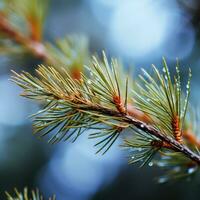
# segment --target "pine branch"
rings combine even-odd
[[[22,96],[41,101],[45,104],[44,108],[40,111],[32,116],[34,120],[33,126],[36,134],[40,137],[49,136],[48,142],[55,143],[70,139],[74,142],[81,135],[89,129],[93,129],[88,138],[98,140],[94,146],[97,148],[97,153],[106,153],[118,138],[128,132],[130,136],[125,138],[122,146],[127,148],[130,152],[130,163],[135,163],[140,162],[142,166],[146,164],[159,166],[166,171],[164,176],[159,179],[160,183],[176,178],[186,177],[194,174],[199,171],[200,159],[200,144],[197,126],[199,122],[196,118],[188,119],[191,112],[188,108],[189,100],[191,72],[190,70],[185,92],[181,84],[181,80],[178,61],[176,67],[176,73],[174,77],[171,76],[165,59],[163,59],[163,71],[161,72],[153,65],[153,76],[143,69],[144,75],[139,76],[140,81],[133,81],[130,73],[125,73],[122,64],[113,58],[110,63],[103,52],[103,60],[96,57],[89,59],[88,40],[84,37],[67,36],[66,38],[57,40],[55,44],[47,43],[43,41],[43,27],[47,5],[47,1],[32,0],[28,1],[24,0],[18,0],[14,1],[6,1],[6,8],[0,12],[0,33],[10,42],[16,46],[15,50],[22,49],[40,59],[45,63],[53,67],[46,67],[42,65],[37,70],[37,78],[26,72],[20,74],[14,73],[12,80],[25,90]],[[12,21],[13,15],[19,19],[25,26],[19,24]],[[10,53],[15,51],[6,43],[4,49]],[[24,194],[24,198],[27,199],[27,190]],[[83,65],[87,65],[85,69],[83,71]],[[39,196],[39,193],[32,193]],[[18,196],[23,194],[16,193]],[[38,196],[33,198],[41,198]]]
[[[35,56],[41,59],[47,59],[48,57],[45,46],[40,42],[34,40],[28,37],[21,33],[11,25],[9,21],[4,13],[0,13],[0,32],[5,36],[12,40],[18,44],[23,46],[31,53]]]
[[[93,65],[89,69],[91,75],[90,79],[82,75],[81,81],[73,80],[67,71],[63,69],[63,74],[50,67],[41,66],[37,71],[39,78],[34,77],[25,72],[21,74],[16,73],[12,80],[24,89],[23,96],[33,99],[46,101],[48,103],[43,110],[36,114],[34,125],[36,132],[42,132],[41,136],[49,135],[52,130],[58,129],[56,134],[51,137],[49,142],[54,143],[68,139],[75,135],[73,142],[86,130],[91,129],[98,130],[98,132],[90,134],[90,138],[100,138],[101,140],[95,145],[100,147],[97,152],[101,152],[105,153],[112,145],[122,132],[129,129],[134,133],[138,132],[141,137],[133,142],[128,139],[125,146],[130,148],[148,148],[144,153],[132,161],[140,161],[145,158],[144,164],[149,163],[155,154],[161,151],[170,151],[178,153],[191,161],[200,164],[200,156],[197,150],[196,153],[186,146],[183,142],[177,141],[173,134],[172,114],[179,114],[180,124],[184,123],[185,114],[188,101],[188,95],[185,102],[182,110],[180,103],[183,100],[179,94],[180,88],[180,81],[178,85],[175,77],[175,87],[169,77],[164,81],[164,74],[162,77],[156,67],[153,67],[159,78],[158,84],[161,84],[161,87],[151,78],[152,85],[146,83],[145,87],[150,88],[155,92],[155,86],[160,93],[153,96],[150,92],[149,95],[156,98],[151,100],[157,102],[161,97],[162,104],[157,106],[154,113],[146,112],[153,108],[145,106],[145,111],[154,121],[154,116],[167,116],[165,124],[156,117],[155,124],[148,125],[144,122],[137,119],[129,113],[127,104],[132,98],[126,79],[123,76],[124,73],[119,73],[121,69],[117,62],[113,60],[110,66],[104,53],[103,58],[103,62],[98,61],[94,56],[93,61]],[[144,101],[140,108],[142,110],[143,106],[150,101]],[[166,74],[169,76],[168,69],[165,63]],[[145,99],[138,94],[134,97],[142,97],[139,99]],[[140,140],[140,146],[136,142]],[[139,104],[137,99],[136,103]],[[143,93],[142,87],[140,87]]]

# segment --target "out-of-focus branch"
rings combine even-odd
[[[189,143],[198,147],[200,147],[200,141],[192,131],[193,130],[188,129],[188,130],[183,131],[183,138]]]
[[[25,48],[29,53],[38,58],[43,60],[46,63],[53,65],[55,65],[56,61],[57,61],[52,54],[47,48],[42,41],[39,35],[39,33],[37,33],[37,26],[33,24],[31,24],[31,33],[30,37],[22,33],[14,27],[12,25],[7,18],[5,14],[0,12],[0,33],[2,34],[19,45]],[[80,79],[82,70],[81,69],[82,67],[71,66],[70,73],[71,71],[71,76],[78,80]],[[68,64],[67,62],[66,65]]]
[[[24,47],[31,53],[35,56],[41,59],[48,60],[46,59],[50,59],[48,55],[45,47],[42,42],[39,42],[27,37],[21,33],[10,24],[6,17],[3,13],[0,13],[0,32],[7,37],[20,45],[21,45]]]

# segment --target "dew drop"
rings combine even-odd
[[[184,102],[187,103],[187,99],[185,99]]]
[[[90,70],[90,75],[93,76],[93,72],[91,71]]]
[[[136,156],[132,156],[131,159],[134,159],[135,157]]]
[[[146,76],[147,75],[145,70],[143,70],[143,75]]]
[[[168,78],[165,74],[164,78],[167,80]]]
[[[151,101],[148,97],[147,100],[149,103]]]
[[[189,85],[188,83],[186,86],[186,87],[188,90],[190,86]]]
[[[189,168],[188,170],[188,174],[191,174],[195,172],[196,170],[194,167],[193,168]]]
[[[148,164],[151,168],[153,166],[153,162],[149,162],[149,164]]]
[[[166,177],[161,177],[158,179],[158,183],[164,183],[168,181],[168,178]]]
[[[194,155],[192,153],[191,158],[194,158]]]
[[[139,126],[142,128],[144,128],[144,125],[142,124]]]
[[[159,162],[158,161],[157,166],[161,167],[165,167],[163,166],[167,165],[163,162]]]
[[[183,151],[185,149],[182,147],[180,147],[180,150]]]
[[[177,90],[180,91],[180,85],[178,84],[176,84]]]
[[[91,80],[88,80],[87,83],[90,84],[92,83]]]
[[[138,151],[141,152],[142,150],[142,148],[138,148]]]
[[[166,73],[166,69],[164,68],[162,69],[164,73]]]

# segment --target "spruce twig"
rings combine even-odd
[[[158,83],[162,86],[157,85],[156,80],[153,80],[150,75],[145,72],[153,85],[147,82],[145,87],[149,88],[154,92],[159,89],[156,95],[152,96],[159,107],[155,107],[155,115],[151,105],[146,106],[144,111],[143,106],[150,101],[144,101],[143,104],[136,100],[137,106],[141,104],[140,109],[145,112],[154,120],[155,116],[163,116],[158,114],[161,113],[167,116],[166,121],[161,121],[156,117],[154,124],[148,124],[137,119],[122,107],[127,100],[123,99],[130,99],[130,95],[126,89],[123,95],[122,88],[128,88],[126,79],[121,79],[125,81],[121,84],[119,80],[120,76],[115,73],[119,71],[119,65],[115,62],[110,65],[104,53],[103,55],[103,62],[99,62],[94,56],[93,61],[93,65],[89,69],[92,74],[89,78],[82,75],[81,81],[73,80],[69,73],[65,69],[61,75],[58,71],[51,67],[40,66],[37,72],[40,78],[36,78],[25,72],[21,74],[16,73],[12,80],[24,89],[23,96],[33,99],[47,101],[47,106],[37,114],[34,121],[34,125],[36,132],[42,132],[41,136],[48,135],[53,129],[57,129],[57,133],[50,138],[49,142],[53,143],[68,139],[75,135],[75,139],[87,129],[99,129],[100,131],[90,136],[90,138],[103,138],[96,146],[102,145],[97,152],[103,151],[104,154],[119,136],[121,132],[127,129],[135,127],[140,133],[142,138],[152,137],[147,144],[156,151],[149,152],[145,162],[149,162],[153,158],[153,154],[155,154],[162,149],[182,153],[181,154],[200,165],[200,158],[199,154],[194,152],[183,143],[177,140],[173,135],[173,125],[171,121],[174,112],[178,113],[182,113],[182,108],[175,98],[177,98],[180,103],[183,98],[179,93],[181,85],[179,83],[178,90],[174,87],[172,82],[169,77],[164,82],[164,76],[162,76],[155,66],[153,67],[159,79]],[[184,122],[184,114],[180,116],[182,125]],[[144,99],[138,92],[136,97],[140,99]],[[170,76],[165,63],[165,69],[168,77]],[[128,147],[135,148],[133,143],[129,143]],[[141,85],[141,95],[145,93]],[[185,113],[186,106],[184,106],[183,113]],[[160,104],[157,102],[160,98]],[[143,147],[142,142],[140,148]],[[188,101],[188,96],[185,100]]]

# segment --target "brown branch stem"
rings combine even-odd
[[[48,60],[50,59],[47,52],[46,48],[42,42],[36,41],[21,33],[15,28],[11,25],[5,14],[1,13],[0,14],[0,32],[10,39],[21,45],[27,49],[30,53],[37,57],[41,59]]]
[[[117,117],[121,117],[123,121],[133,125],[134,126],[140,130],[141,130],[156,137],[162,141],[167,143],[172,147],[171,149],[175,151],[180,152],[193,161],[195,161],[199,166],[200,164],[200,156],[195,153],[192,151],[185,145],[181,143],[180,143],[173,138],[166,135],[162,133],[150,125],[148,125],[145,123],[134,118],[134,117],[127,114],[120,113],[119,111],[113,110],[97,105],[90,105],[87,107],[86,107],[79,109],[85,111],[83,110],[89,111],[87,110],[98,112],[98,113],[110,116]]]

